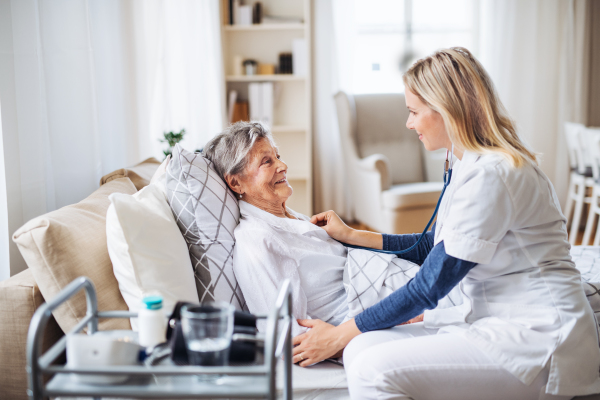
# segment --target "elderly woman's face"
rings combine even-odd
[[[287,170],[287,166],[280,158],[277,148],[273,147],[268,140],[261,139],[257,141],[251,151],[249,162],[244,172],[239,177],[244,198],[255,203],[268,203],[264,205],[277,205],[281,206],[292,195],[293,191],[286,178]]]

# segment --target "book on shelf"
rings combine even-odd
[[[247,101],[236,101],[233,107],[233,111],[232,116],[230,123],[234,123],[240,121],[250,121],[249,114],[249,106]]]
[[[294,39],[292,43],[292,70],[294,75],[299,76],[307,76],[307,51],[306,40],[302,38],[298,39]]]
[[[244,4],[244,2],[240,0],[228,0],[228,23],[231,25],[249,25],[262,23],[263,10],[262,3],[256,2],[253,4]]]
[[[230,123],[234,122],[233,117],[236,102],[237,98],[237,91],[232,89],[229,93],[228,106],[228,120]]]
[[[235,25],[252,25],[252,6],[248,5],[243,5],[241,0],[230,0],[229,16],[229,20],[230,24]]]
[[[256,121],[260,121],[271,127],[273,124],[274,96],[274,87],[272,82],[255,82],[248,85],[248,92],[250,112],[250,119]]]
[[[238,25],[252,25],[253,17],[253,10],[251,5],[240,5],[238,8],[238,15],[239,19],[235,22]]]

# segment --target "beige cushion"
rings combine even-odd
[[[127,306],[121,296],[108,253],[106,237],[106,213],[110,203],[108,196],[113,193],[133,194],[137,190],[128,178],[121,178],[109,182],[98,189],[87,198],[76,204],[67,206],[29,221],[13,235],[13,239],[18,246],[35,279],[44,298],[51,299],[64,287],[79,276],[88,276],[96,286],[99,310],[127,310]],[[86,313],[85,293],[81,292],[53,312],[54,316],[64,332],[69,332]],[[129,319],[100,320],[100,329],[130,329]]]
[[[397,185],[393,186],[388,190],[382,192],[382,198],[383,208],[390,210],[395,210],[419,207],[435,207],[444,184],[440,182],[422,182],[417,183]]]
[[[141,190],[143,187],[147,186],[158,168],[162,163],[155,158],[151,157],[130,168],[123,168],[112,172],[102,177],[100,181],[101,186],[113,180],[128,177],[135,186],[137,190]]]
[[[36,310],[44,301],[33,277],[32,271],[28,269],[0,283],[0,343],[0,400],[27,400],[26,348],[27,334],[31,318]],[[53,317],[51,318],[46,328],[43,343],[43,351],[45,351],[59,339],[63,334]]]

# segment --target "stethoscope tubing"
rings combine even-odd
[[[444,172],[444,185],[433,214],[426,226],[423,232],[415,244],[406,249],[395,251],[376,249],[353,245],[342,242],[339,242],[348,248],[368,250],[380,253],[387,254],[399,255],[407,253],[417,248],[424,238],[426,233],[430,228],[437,214],[446,189],[450,183],[452,175],[453,165],[452,159],[453,157],[453,145],[450,154],[450,161],[449,159],[449,155],[447,150]]]

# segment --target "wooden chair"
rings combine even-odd
[[[569,242],[574,245],[578,234],[584,203],[591,203],[592,198],[586,195],[589,187],[589,192],[593,191],[594,183],[591,157],[588,150],[584,144],[586,132],[586,128],[582,124],[566,122],[565,125],[565,133],[567,141],[571,170],[567,202],[565,212],[565,216],[570,223]],[[574,213],[571,219],[571,213]]]
[[[588,217],[586,223],[582,245],[588,245],[594,228],[596,217],[600,215],[600,132],[600,128],[584,128],[582,135],[585,143],[591,157],[591,166],[594,183],[592,191],[592,195],[590,201],[590,207]],[[600,229],[596,229],[596,233],[593,242],[594,247],[600,245]]]

